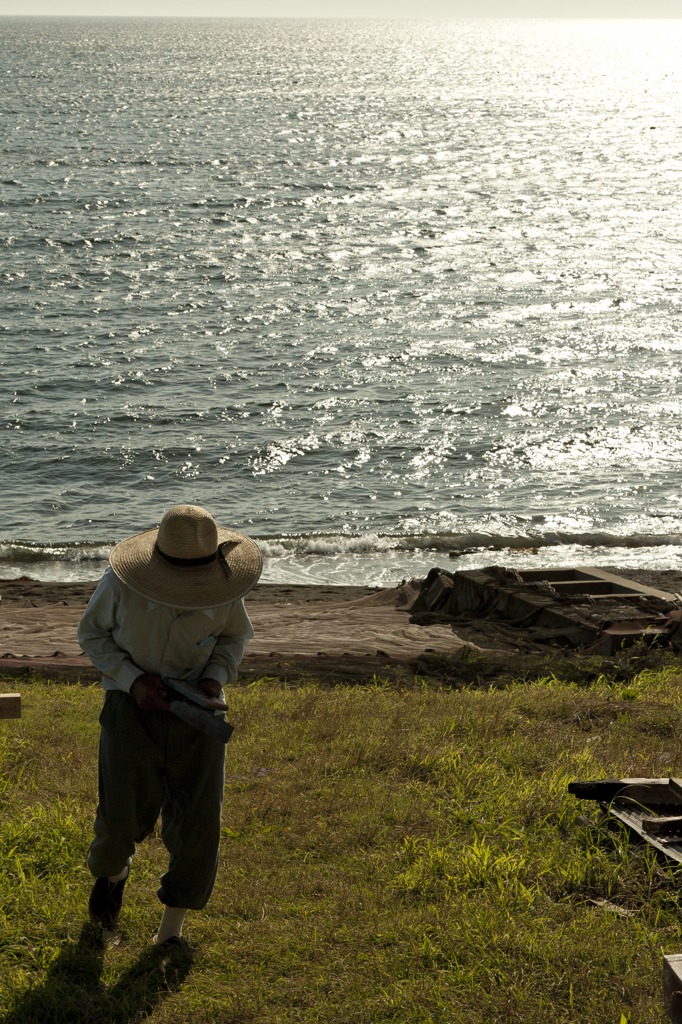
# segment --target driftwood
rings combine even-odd
[[[599,780],[569,783],[568,791],[578,798],[596,800],[604,811],[621,821],[656,849],[677,862],[682,864],[682,778],[643,779]],[[665,1009],[673,1024],[682,1024],[682,954],[664,955],[663,970],[663,993]]]
[[[665,1008],[670,1017],[673,1024],[682,1024],[682,955],[678,954],[664,956],[663,992]]]
[[[570,782],[567,791],[578,798],[596,801],[604,811],[624,824],[645,841],[674,861],[682,864],[682,778],[627,778]]]
[[[649,818],[642,818],[642,826],[644,833],[652,835],[659,835],[678,836],[682,838],[682,815],[678,815],[668,816],[660,815]]]
[[[440,619],[452,623],[454,628],[475,622],[480,631],[489,633],[481,624],[483,620],[501,630],[502,622],[524,636],[526,641],[582,648],[596,654],[609,655],[634,642],[676,645],[673,636],[679,634],[679,623],[669,618],[669,613],[681,603],[678,594],[649,586],[597,568],[524,570],[518,571],[498,566],[490,566],[482,569],[451,572],[435,568],[430,571],[412,605],[411,622],[432,623]]]

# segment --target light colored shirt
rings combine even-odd
[[[193,610],[179,609],[156,603],[138,594],[122,582],[109,566],[87,606],[79,626],[78,639],[83,651],[103,674],[102,683],[105,689],[117,689],[129,692],[133,682],[141,673],[150,673],[195,683],[202,678],[212,678],[222,686],[235,680],[244,649],[255,633],[241,599],[222,606]]]

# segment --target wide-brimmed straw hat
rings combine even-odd
[[[117,576],[135,592],[157,603],[184,609],[197,609],[223,605],[242,597],[255,585],[262,571],[262,555],[256,543],[236,531],[218,526],[208,511],[196,505],[177,505],[167,511],[158,528],[139,533],[119,543],[110,552],[110,563]]]

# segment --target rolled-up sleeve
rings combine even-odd
[[[78,628],[78,639],[81,647],[92,663],[116,688],[129,692],[133,682],[143,671],[135,664],[127,651],[119,646],[114,636],[117,629],[118,620],[117,611],[120,598],[120,592],[113,574],[110,568],[104,575],[87,606]]]

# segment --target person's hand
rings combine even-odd
[[[166,688],[160,676],[155,674],[143,673],[136,678],[129,690],[139,708],[146,710],[169,710]]]
[[[222,693],[222,689],[219,683],[214,679],[206,677],[201,679],[197,684],[197,686],[208,698],[220,698]]]

